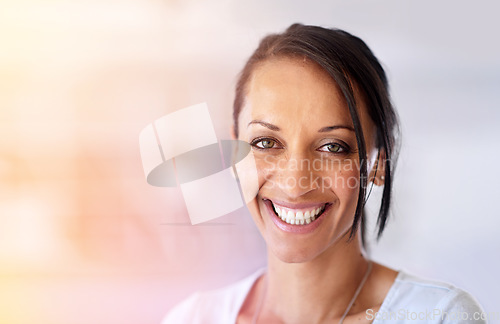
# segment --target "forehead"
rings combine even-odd
[[[347,124],[352,124],[346,101],[338,86],[331,76],[318,65],[308,60],[293,58],[277,58],[262,62],[255,68],[247,85],[245,103],[243,115],[250,115],[255,118],[271,118],[275,115],[284,115],[296,119],[309,120],[315,117],[332,119]]]
[[[328,73],[322,69],[319,65],[306,59],[281,57],[263,61],[255,67],[247,87],[247,95],[257,94],[269,96],[286,92],[288,99],[292,94],[295,98],[306,93],[310,96],[315,96],[315,99],[335,101],[345,101],[338,86]]]

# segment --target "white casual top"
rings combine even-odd
[[[378,312],[368,309],[365,314],[367,319],[373,320],[372,324],[431,323],[487,323],[484,312],[476,300],[468,293],[449,284],[425,280],[400,271],[395,281],[391,287]],[[240,310],[250,290],[257,279],[264,273],[266,269],[261,269],[240,281],[224,288],[208,292],[199,292],[195,293],[173,308],[165,317],[161,324],[235,324]]]

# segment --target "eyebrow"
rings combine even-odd
[[[332,131],[338,129],[345,129],[349,130],[353,132],[355,132],[354,128],[350,126],[344,125],[336,125],[332,126],[327,126],[322,128],[317,132],[327,132]]]
[[[267,128],[274,131],[279,131],[281,130],[278,126],[265,122],[261,120],[252,120],[247,126],[247,127],[251,125],[252,124],[258,124]]]
[[[325,132],[329,132],[338,129],[346,129],[350,131],[355,132],[354,128],[350,126],[344,125],[335,125],[331,126],[327,126],[320,129],[317,131],[322,133]],[[271,130],[276,131],[280,131],[281,129],[277,126],[270,123],[265,122],[261,120],[252,120],[252,121],[248,123],[247,127],[251,125],[252,124],[258,124]]]

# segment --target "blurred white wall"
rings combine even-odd
[[[0,308],[0,318],[9,323],[28,323],[36,319],[45,323],[156,323],[170,306],[194,290],[221,286],[245,275],[265,263],[264,246],[245,209],[219,219],[224,225],[210,226],[167,225],[188,220],[179,190],[154,188],[146,185],[138,152],[138,134],[143,127],[164,114],[195,103],[207,101],[219,138],[228,138],[233,90],[236,74],[264,34],[283,30],[294,22],[342,28],[364,39],[386,67],[402,124],[403,144],[396,175],[394,207],[388,227],[380,243],[370,245],[373,258],[397,269],[403,269],[422,276],[451,282],[473,293],[488,312],[500,313],[500,300],[494,290],[500,263],[498,254],[500,218],[496,208],[500,129],[500,46],[497,40],[499,5],[493,1],[325,1],[137,0],[115,1],[74,0],[0,1],[0,209],[0,298],[6,306]]]

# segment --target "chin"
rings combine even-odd
[[[324,252],[325,249],[321,249],[317,247],[307,247],[300,249],[294,248],[289,246],[284,242],[274,243],[266,241],[268,248],[268,253],[272,254],[276,258],[282,262],[287,263],[303,263],[311,261],[315,259]]]

